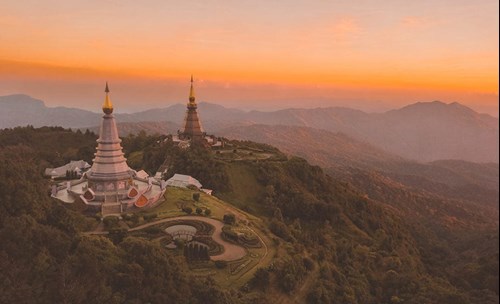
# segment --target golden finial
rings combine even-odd
[[[195,103],[195,97],[193,85],[193,77],[191,74],[191,85],[190,89],[189,102],[193,104]]]
[[[105,91],[106,95],[104,103],[102,107],[104,113],[107,114],[111,114],[113,111],[113,106],[109,97],[109,93],[110,91],[108,86],[108,82],[106,82],[106,84]]]

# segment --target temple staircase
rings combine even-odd
[[[119,216],[122,212],[122,206],[119,200],[118,199],[117,195],[109,195],[111,196],[106,196],[104,202],[101,206],[101,211],[102,217],[104,217],[110,215],[115,215]]]

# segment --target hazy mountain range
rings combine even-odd
[[[383,113],[368,113],[353,109],[336,107],[307,109],[287,109],[270,112],[254,111],[246,111],[226,108],[219,105],[204,103],[199,103],[199,111],[203,125],[209,133],[225,132],[236,128],[244,135],[246,126],[261,125],[269,125],[296,126],[333,132],[340,132],[363,143],[369,144],[396,156],[427,162],[443,159],[459,159],[476,162],[498,162],[499,154],[499,132],[498,119],[486,114],[480,114],[467,107],[456,103],[447,104],[437,101],[424,103],[417,103]],[[60,107],[46,107],[43,102],[25,95],[1,96],[0,129],[30,124],[34,126],[55,125],[74,128],[95,127],[100,124],[101,114],[79,109]],[[132,124],[122,124],[122,134],[142,129],[152,132],[165,133],[175,133],[180,127],[185,114],[185,105],[177,104],[165,108],[155,109],[129,114],[116,114],[117,120],[121,123],[142,123],[138,125]],[[315,134],[315,144],[323,144],[330,141],[329,134]],[[259,127],[252,127],[247,132],[257,132]],[[259,135],[253,139],[258,141]]]

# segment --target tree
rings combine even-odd
[[[198,192],[194,192],[192,196],[194,201],[198,202],[200,198],[200,193]]]
[[[226,224],[230,225],[234,225],[236,222],[236,218],[234,214],[230,213],[231,214],[225,214],[223,217],[223,222]]]
[[[204,212],[206,216],[210,216],[211,212],[211,210],[207,208],[206,208]]]
[[[195,243],[192,248],[193,248],[193,259],[195,260],[199,260],[200,256],[200,248],[199,244]]]
[[[202,260],[206,260],[206,261],[210,260],[209,254],[208,252],[208,248],[207,246],[203,246],[202,249],[201,254],[201,258]]]
[[[200,207],[197,207],[196,209],[196,213],[199,215],[201,215],[203,211]]]
[[[181,250],[184,249],[185,245],[185,241],[184,240],[180,238],[176,238],[174,241],[175,244],[177,248]]]
[[[265,292],[268,288],[270,283],[270,275],[269,271],[263,268],[258,268],[254,275],[254,276],[251,281],[251,283],[254,287],[259,289]]]
[[[108,216],[103,219],[104,226],[109,230],[110,230],[114,228],[118,227],[119,219],[118,217],[114,216]]]
[[[220,269],[225,268],[226,268],[228,264],[227,261],[221,260],[216,260],[215,263],[216,267]]]

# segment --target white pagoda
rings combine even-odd
[[[165,191],[165,187],[151,177],[140,175],[129,167],[124,156],[113,112],[113,107],[109,95],[109,88],[107,82],[105,90],[106,96],[102,109],[104,113],[102,121],[95,155],[92,166],[79,180],[73,180],[53,189],[52,195],[65,202],[72,203],[79,198],[88,206],[96,209],[100,208],[103,216],[110,214],[118,214],[133,206],[137,208],[152,206],[162,197]]]

